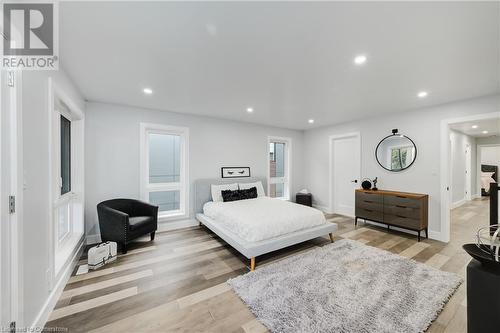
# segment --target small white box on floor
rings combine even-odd
[[[98,245],[89,249],[88,254],[88,268],[94,270],[103,266],[108,263],[115,261],[117,257],[117,242],[106,242]]]

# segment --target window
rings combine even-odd
[[[61,138],[60,142],[61,166],[61,196],[71,191],[71,121],[62,115],[60,117],[60,134]]]
[[[141,174],[142,199],[159,206],[159,218],[169,218],[187,216],[187,152],[188,128],[175,127],[147,124],[141,124],[141,136],[142,140],[141,147]]]
[[[269,160],[268,193],[270,197],[280,198],[289,200],[290,196],[289,174],[290,166],[290,155],[291,139],[287,138],[275,138],[269,137]]]

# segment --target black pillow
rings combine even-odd
[[[256,187],[252,187],[248,189],[241,189],[239,190],[240,196],[240,200],[249,199],[257,198],[257,189]]]
[[[227,202],[241,200],[241,196],[240,195],[239,190],[233,190],[235,191],[229,190],[222,190],[221,193],[223,200],[223,202]]]

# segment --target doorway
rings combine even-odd
[[[0,213],[1,218],[0,230],[0,327],[13,329],[20,327],[21,299],[19,295],[19,281],[23,281],[20,271],[20,230],[21,216],[20,212],[22,192],[19,188],[20,168],[18,156],[21,156],[20,148],[20,131],[21,127],[18,96],[17,90],[20,85],[20,73],[13,71],[0,71],[0,106],[1,110],[0,119],[0,180],[1,196]]]
[[[360,134],[356,132],[334,136],[330,136],[329,140],[330,152],[329,175],[330,173],[330,212],[333,213],[353,217],[355,214],[355,189],[359,187],[360,176],[361,172],[361,139]]]
[[[441,175],[442,184],[441,193],[442,204],[441,209],[442,222],[441,229],[441,241],[457,241],[468,242],[478,229],[489,225],[489,197],[484,195],[481,183],[485,168],[499,168],[492,165],[497,163],[500,167],[500,157],[487,163],[481,160],[481,147],[485,145],[500,145],[500,113],[489,113],[491,114],[476,115],[462,118],[442,120]],[[493,178],[497,175],[496,169],[492,171]],[[499,182],[497,178],[491,182]]]

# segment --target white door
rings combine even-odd
[[[17,320],[17,284],[18,278],[17,274],[18,270],[17,261],[17,213],[14,205],[17,198],[17,132],[18,122],[16,104],[16,92],[14,87],[16,76],[15,72],[1,71],[0,84],[0,105],[1,109],[0,124],[0,186],[1,190],[0,197],[1,202],[0,207],[0,213],[1,217],[0,226],[0,324],[1,329],[9,328],[11,324]]]
[[[466,200],[472,200],[471,189],[472,191],[471,180],[472,175],[471,170],[471,163],[472,165],[471,156],[471,145],[467,144],[466,146],[465,155],[465,189],[466,193],[465,194]]]
[[[332,204],[334,213],[349,216],[355,216],[355,189],[359,188],[360,178],[360,136],[357,134],[341,137],[334,137],[331,142],[332,152],[331,150],[332,161],[331,165],[333,178]]]

